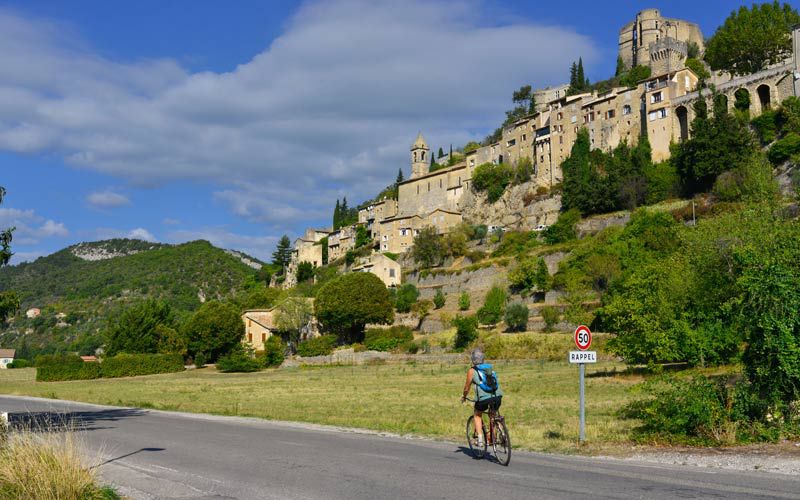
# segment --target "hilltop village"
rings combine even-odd
[[[447,166],[431,171],[433,153],[421,132],[410,148],[411,176],[397,185],[397,199],[387,197],[359,208],[357,223],[336,229],[308,229],[302,237],[296,239],[284,286],[295,286],[298,264],[305,262],[318,266],[323,264],[323,254],[330,263],[356,248],[356,237],[360,227],[365,228],[372,242],[373,254],[360,260],[351,270],[375,272],[389,287],[400,285],[400,265],[383,254],[402,254],[412,247],[414,238],[423,227],[432,226],[442,235],[464,220],[464,199],[470,188],[475,169],[484,163],[514,165],[528,161],[532,168],[530,187],[537,192],[548,193],[562,182],[561,165],[568,156],[581,128],[587,129],[592,149],[611,151],[623,142],[633,146],[644,136],[649,141],[653,162],[669,159],[671,144],[689,139],[694,113],[693,102],[711,98],[711,86],[721,95],[729,109],[745,107],[752,118],[797,92],[798,56],[800,52],[798,30],[793,33],[793,58],[759,72],[742,77],[734,77],[726,73],[709,73],[701,87],[701,78],[707,69],[701,61],[704,50],[704,36],[697,24],[685,20],[663,17],[658,9],[646,9],[619,30],[617,70],[642,70],[649,76],[626,86],[617,86],[601,91],[575,92],[566,84],[533,91],[536,105],[533,113],[503,126],[500,140],[437,158]],[[529,227],[551,222],[555,215],[530,223]],[[327,252],[322,248],[327,241]]]

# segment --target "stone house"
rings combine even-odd
[[[4,369],[8,368],[8,365],[14,361],[15,357],[15,349],[0,349],[0,369]]]
[[[242,342],[257,351],[263,351],[266,340],[274,334],[278,332],[274,322],[275,318],[274,309],[254,309],[252,310],[247,310],[242,313],[242,319],[245,325],[245,333]]]
[[[347,252],[355,248],[355,241],[356,225],[343,227],[330,233],[328,237],[328,263],[345,256]]]
[[[398,287],[402,282],[401,276],[402,274],[402,268],[400,264],[386,256],[380,253],[375,253],[364,259],[360,263],[352,268],[352,272],[369,272],[375,274],[388,287]]]

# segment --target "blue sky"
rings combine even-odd
[[[567,79],[569,63],[582,55],[590,79],[608,78],[614,69],[618,29],[643,8],[659,7],[664,15],[697,21],[707,37],[741,1],[601,2],[552,2],[466,1],[389,2],[348,0],[319,2],[144,0],[133,2],[34,0],[0,1],[0,183],[9,192],[0,210],[0,228],[15,224],[15,261],[30,260],[77,242],[116,237],[135,237],[172,243],[202,238],[267,260],[280,235],[298,236],[305,226],[327,226],[335,200],[346,195],[351,205],[370,197],[393,180],[400,166],[408,173],[408,147],[420,130],[435,149],[481,139],[501,121],[512,91],[525,83],[543,87]]]

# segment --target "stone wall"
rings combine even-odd
[[[489,203],[486,194],[482,192],[476,193],[471,189],[467,190],[462,199],[462,213],[464,220],[489,225],[499,226],[509,229],[527,231],[533,230],[539,224],[551,225],[557,220],[561,206],[561,199],[560,195],[536,198],[526,206],[524,201],[534,195],[536,187],[532,182],[508,188],[498,201],[494,203]]]
[[[386,352],[371,351],[356,352],[351,348],[334,351],[330,356],[298,357],[286,360],[282,366],[315,365],[356,365],[388,363],[405,363],[409,362],[443,364],[461,364],[466,362],[468,355],[464,353],[446,354],[394,354]]]

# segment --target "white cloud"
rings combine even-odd
[[[304,4],[287,24],[285,31],[262,52],[228,73],[189,72],[170,59],[131,63],[109,60],[88,49],[74,34],[57,25],[0,11],[0,149],[29,153],[56,153],[77,167],[107,173],[137,184],[152,185],[172,180],[203,179],[221,186],[215,198],[240,216],[259,221],[301,222],[328,213],[336,197],[347,194],[353,204],[373,194],[393,180],[399,166],[408,171],[408,147],[421,129],[433,147],[465,144],[501,121],[512,91],[525,83],[544,86],[566,78],[569,62],[581,56],[589,64],[598,53],[590,40],[567,28],[525,22],[505,24],[482,10],[481,2],[339,0]]]
[[[130,230],[123,230],[119,229],[102,227],[95,230],[93,237],[99,240],[118,239],[137,239],[152,242],[158,242],[158,239],[148,230],[144,228],[137,228]]]
[[[93,207],[103,209],[120,207],[131,204],[129,198],[119,193],[109,190],[90,193],[85,200]]]
[[[270,261],[279,237],[267,236],[254,236],[238,234],[230,231],[224,227],[207,227],[197,230],[177,230],[168,234],[166,240],[175,243],[180,243],[197,240],[206,240],[215,246],[221,248],[240,251],[266,262]]]
[[[4,229],[11,227],[15,227],[16,229],[13,234],[15,244],[24,245],[36,245],[43,239],[54,237],[66,237],[70,233],[63,223],[58,222],[48,219],[47,221],[33,210],[29,209],[25,210],[13,208],[0,208],[0,228]]]
[[[137,239],[146,241],[151,242],[158,242],[157,238],[149,231],[143,228],[137,228],[132,230],[127,234],[127,238],[133,239]]]
[[[11,259],[9,263],[11,265],[16,265],[25,262],[31,262],[47,254],[45,252],[37,251],[33,251],[31,252],[15,252]]]

